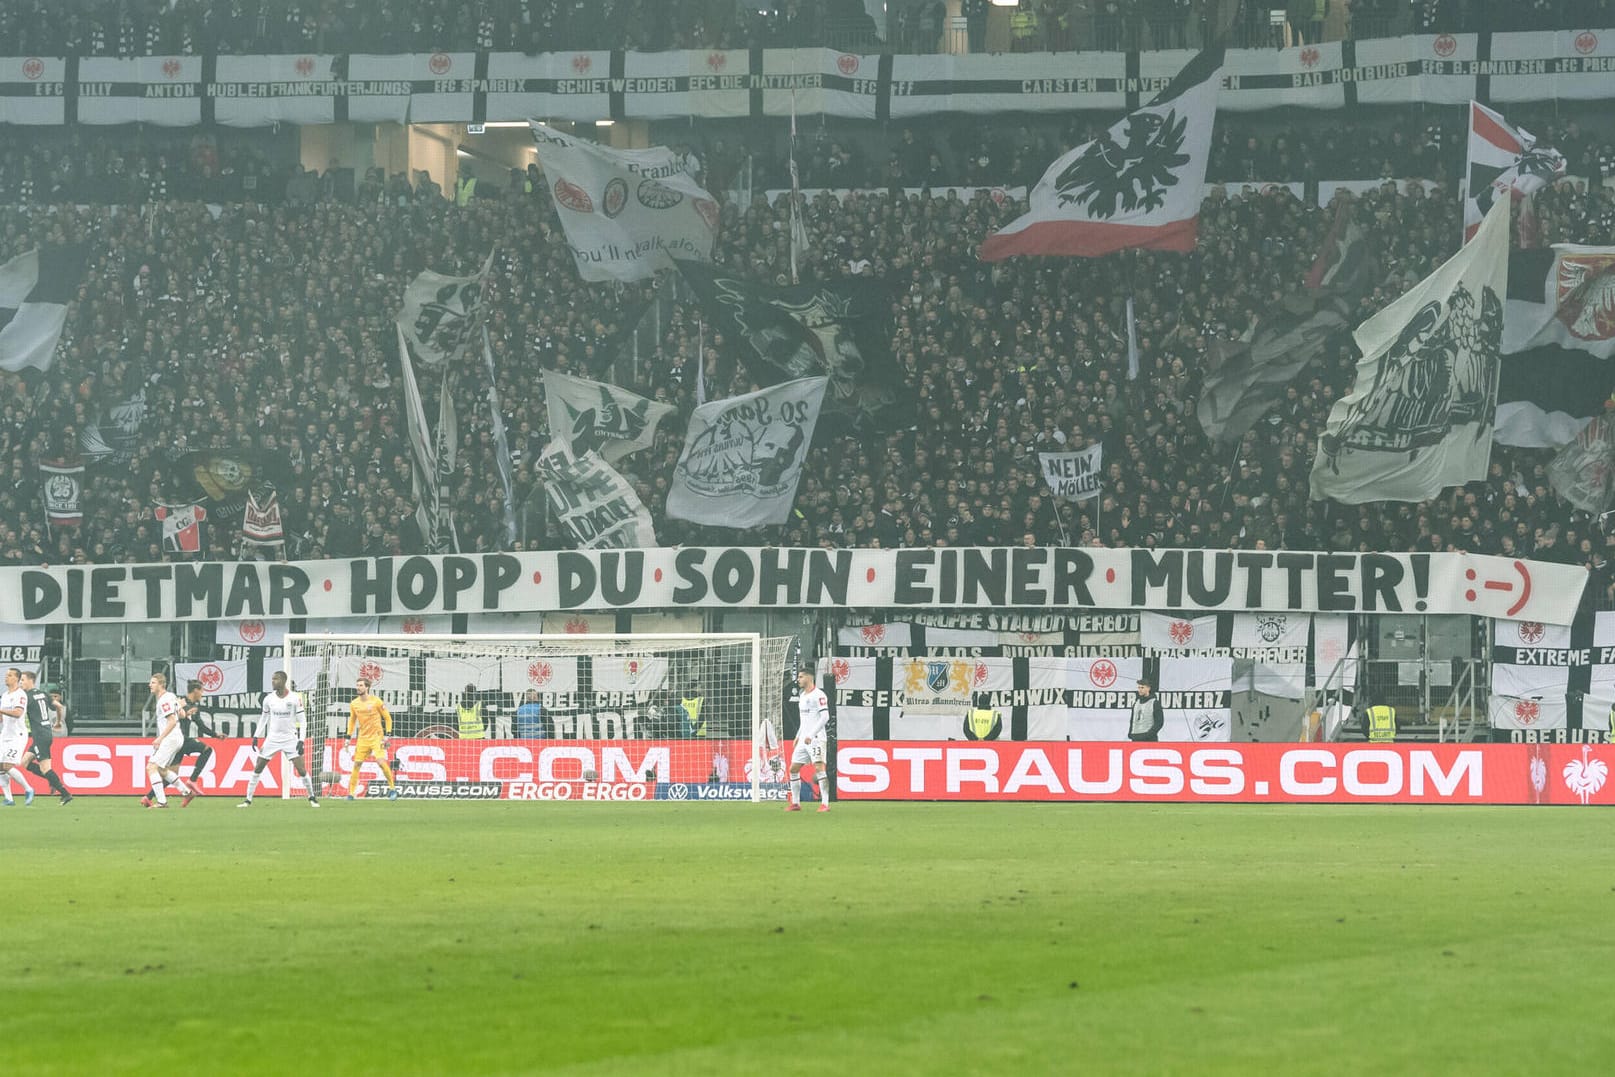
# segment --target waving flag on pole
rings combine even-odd
[[[997,261],[1015,255],[1097,256],[1129,248],[1188,251],[1196,246],[1198,217],[1221,81],[1223,50],[1218,47],[1199,54],[1150,105],[1129,114],[1094,141],[1076,147],[1056,160],[1029,194],[1029,212],[985,240],[979,253],[983,261]]]
[[[30,367],[41,370],[50,369],[66,321],[68,304],[74,300],[85,275],[86,254],[82,245],[49,246],[20,254],[0,266],[0,369],[15,372]]]
[[[1311,475],[1311,497],[1355,504],[1376,501],[1423,501],[1450,487],[1486,477],[1493,438],[1508,271],[1509,211],[1506,201],[1494,204],[1474,241],[1357,329],[1355,339],[1363,354],[1351,392],[1333,405]]]
[[[539,163],[550,186],[556,212],[583,281],[637,281],[653,277],[658,270],[674,267],[674,259],[710,261],[719,223],[719,206],[709,193],[694,182],[669,148],[617,149],[572,136],[537,121],[530,121]]]
[[[1480,226],[1487,212],[1499,194],[1508,192],[1511,198],[1522,198],[1542,188],[1565,172],[1566,160],[1557,150],[1536,147],[1536,138],[1530,132],[1509,125],[1500,113],[1471,100],[1464,210],[1464,241],[1468,242]]]

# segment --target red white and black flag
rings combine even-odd
[[[1464,241],[1468,242],[1480,225],[1488,210],[1499,195],[1508,191],[1510,198],[1525,198],[1565,173],[1566,159],[1555,149],[1538,147],[1536,138],[1530,132],[1511,126],[1500,113],[1471,101],[1464,209]]]
[[[248,490],[242,525],[242,540],[244,545],[255,546],[273,546],[284,542],[284,530],[281,508],[278,502],[278,494],[272,489],[268,489],[264,500],[260,501],[256,492]]]
[[[985,240],[979,253],[983,261],[996,261],[1015,255],[1098,256],[1129,248],[1188,251],[1196,246],[1198,218],[1221,81],[1223,49],[1204,50],[1147,106],[1129,114],[1095,140],[1076,147],[1056,160],[1029,194],[1029,212]]]
[[[202,544],[201,526],[208,516],[207,510],[199,504],[180,505],[158,505],[154,511],[155,518],[162,523],[163,549],[169,552],[188,553],[199,552]]]

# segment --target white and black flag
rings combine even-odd
[[[538,476],[544,481],[554,521],[566,530],[578,548],[630,549],[655,547],[656,540],[650,515],[631,485],[595,451],[569,457],[552,444],[552,450],[547,450],[537,461]]]
[[[672,268],[675,259],[710,260],[718,229],[720,209],[710,194],[695,183],[670,148],[616,149],[579,138],[536,121],[530,121],[536,152],[554,203],[555,210],[575,259],[580,277],[586,281],[637,281],[653,277],[658,270]]]
[[[1098,495],[1103,485],[1101,471],[1103,446],[1101,442],[1085,450],[1062,453],[1038,453],[1039,460],[1045,480],[1056,497],[1075,502],[1085,501]]]
[[[1509,258],[1509,291],[1504,311],[1503,352],[1496,439],[1501,444],[1530,448],[1568,446],[1591,418],[1602,416],[1615,388],[1615,248],[1562,244],[1547,248],[1514,251]]]
[[[686,442],[676,466],[667,501],[668,516],[704,525],[740,529],[786,523],[795,496],[803,465],[824,400],[828,379],[819,377],[791,381],[737,397],[710,402],[696,409],[690,420]]]
[[[482,328],[484,364],[489,381],[488,400],[496,464],[504,495],[503,523],[507,542],[515,543],[517,532],[514,481],[514,469],[498,391],[496,367],[488,331],[485,323]]]
[[[1471,100],[1464,210],[1464,239],[1470,241],[1494,202],[1502,195],[1505,202],[1532,194],[1564,174],[1567,160],[1556,150],[1537,147],[1537,139],[1530,132],[1511,126],[1500,113]]]
[[[1429,276],[1358,328],[1354,337],[1363,354],[1352,391],[1334,405],[1321,438],[1311,477],[1311,497],[1353,504],[1385,500],[1422,502],[1448,487],[1486,477],[1495,421],[1504,302],[1508,277],[1509,203],[1505,200],[1495,204],[1471,242]]]
[[[632,392],[606,383],[545,370],[543,380],[551,436],[569,455],[578,456],[597,450],[608,463],[615,464],[627,456],[650,445],[660,421],[675,410],[673,405],[651,401]]]
[[[0,369],[15,372],[29,367],[45,371],[51,366],[58,342],[66,322],[68,304],[75,300],[85,272],[85,248],[76,245],[50,245],[20,254],[0,266]]]
[[[438,366],[463,357],[481,325],[484,313],[484,287],[493,259],[492,252],[477,274],[462,277],[448,276],[429,270],[422,271],[406,288],[402,307],[397,317],[400,332],[414,350],[415,357],[426,366]]]
[[[444,366],[440,397],[439,425],[435,435],[428,425],[408,343],[401,324],[398,328],[398,345],[405,400],[404,426],[411,446],[413,460],[412,477],[418,507],[416,517],[425,550],[432,553],[446,553],[457,544],[450,505],[444,493],[453,477],[458,443],[457,417],[451,397],[450,366]]]

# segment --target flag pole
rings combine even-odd
[[[790,237],[789,242],[791,282],[794,286],[799,283],[798,264],[798,232],[800,228],[799,213],[799,196],[800,192],[799,175],[795,154],[797,133],[796,112],[796,96],[794,86],[790,92],[790,122],[788,146],[788,165],[791,184],[789,222]]]
[[[696,360],[695,395],[697,407],[706,403],[706,395],[704,379],[704,314],[698,311],[698,348]]]

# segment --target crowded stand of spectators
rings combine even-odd
[[[428,179],[370,173],[343,181],[297,170],[278,201],[205,204],[184,185],[255,160],[193,135],[147,153],[102,141],[8,167],[77,183],[124,177],[103,199],[36,196],[0,210],[0,259],[45,242],[86,241],[91,263],[52,370],[0,375],[0,389],[17,401],[0,433],[9,473],[0,487],[0,556],[9,563],[163,560],[155,507],[171,499],[178,455],[210,448],[278,462],[290,557],[376,555],[419,549],[391,321],[405,285],[420,269],[470,273],[495,246],[489,321],[523,515],[517,547],[551,547],[532,462],[549,438],[539,372],[547,367],[619,383],[690,411],[701,339],[709,397],[753,387],[688,301],[668,300],[655,320],[645,316],[656,289],[582,283],[558,227],[546,184],[521,173],[459,205]],[[825,436],[810,454],[795,513],[788,526],[745,533],[680,524],[661,515],[684,422],[665,421],[652,448],[623,461],[665,543],[722,542],[847,545],[1086,543],[1226,547],[1472,550],[1592,563],[1606,595],[1612,578],[1601,528],[1554,496],[1544,475],[1549,453],[1496,448],[1490,477],[1427,503],[1346,507],[1308,500],[1307,474],[1327,411],[1352,382],[1354,355],[1346,336],[1232,452],[1214,453],[1194,418],[1208,341],[1236,335],[1302,280],[1331,215],[1284,192],[1228,187],[1206,199],[1196,252],[980,263],[979,240],[1021,211],[1012,200],[884,193],[816,198],[807,208],[803,278],[869,277],[894,287],[890,342],[918,409],[913,421],[875,437]],[[1459,200],[1445,183],[1428,192],[1385,185],[1363,194],[1360,214],[1383,253],[1384,283],[1361,303],[1362,317],[1384,305],[1458,248]],[[461,549],[507,547],[480,365],[459,374],[462,481],[455,488]],[[717,259],[758,280],[789,280],[788,206],[760,200],[724,208]],[[75,458],[85,430],[118,412],[133,430],[116,456],[89,463],[82,527],[49,530],[41,507],[39,462]],[[1615,242],[1615,197],[1598,183],[1583,192],[1564,184],[1535,198],[1544,241]],[[1036,452],[1104,443],[1106,488],[1100,501],[1058,508],[1043,488]],[[1124,304],[1136,298],[1141,375],[1127,380]],[[219,518],[205,532],[206,555],[235,556],[235,525]],[[177,160],[186,164],[166,194],[152,182]],[[702,145],[712,170],[724,156]]]
[[[952,117],[945,123],[900,125],[872,140],[844,127],[806,124],[796,146],[801,184],[811,188],[1031,185],[1064,150],[1098,136],[1104,125],[1094,121],[1016,123],[1013,119]],[[1357,123],[1332,118],[1325,125],[1298,118],[1292,122],[1254,121],[1224,114],[1218,117],[1207,175],[1209,182],[1305,182],[1321,180],[1405,179],[1456,180],[1464,164],[1464,121],[1461,108],[1428,114],[1406,109],[1387,121]],[[1521,108],[1521,124],[1566,155],[1568,173],[1596,181],[1615,176],[1615,132],[1585,130],[1577,120]],[[787,158],[785,147],[752,161],[764,189],[779,189],[790,185]],[[726,177],[734,171],[741,142],[719,139],[705,158]]]
[[[23,55],[137,56],[182,53],[392,53],[475,50],[552,51],[618,48],[643,50],[823,46],[871,51],[984,51],[990,0],[963,0],[957,8],[964,28],[956,35],[946,0],[888,0],[883,37],[862,0],[476,0],[450,5],[435,0],[0,0],[0,37]],[[1396,33],[1573,29],[1610,26],[1615,0],[1315,0],[1020,0],[1009,14],[1010,51],[1198,47],[1212,24],[1225,27],[1234,45],[1274,47],[1338,36],[1375,37]]]

